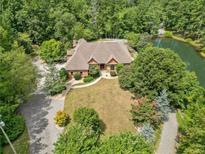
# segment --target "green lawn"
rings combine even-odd
[[[17,153],[18,154],[29,154],[29,138],[28,133],[26,127],[23,133],[18,139],[13,142],[14,147]],[[9,145],[5,145],[7,146],[4,146],[3,150],[3,154],[13,154],[13,153]]]
[[[131,103],[133,103],[133,100],[131,98],[131,93],[127,91],[122,90],[119,86],[118,80],[109,80],[103,79],[96,84],[92,86],[84,88],[71,90],[66,97],[65,102],[64,110],[72,117],[73,113],[75,109],[81,107],[85,107],[94,108],[98,113],[101,119],[105,124],[106,128],[105,129],[105,135],[110,135],[124,131],[130,131],[135,132],[134,126],[131,120],[130,110],[131,108]]]

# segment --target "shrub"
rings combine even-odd
[[[117,74],[118,73],[124,68],[124,64],[117,64],[116,67]]]
[[[94,78],[96,78],[100,76],[100,71],[98,66],[96,65],[90,65],[89,70],[90,77],[91,76]]]
[[[81,126],[83,125],[78,124],[67,127],[66,126],[64,133],[60,136],[55,144],[55,148],[54,153],[57,154],[87,154],[92,153],[91,150],[95,147],[97,146],[99,138],[99,134],[92,130],[92,128]]]
[[[150,35],[147,33],[141,34],[137,34],[133,32],[129,32],[131,33],[127,33],[125,36],[125,37],[128,41],[129,46],[130,46],[139,52],[145,47],[150,44],[152,38],[151,35]]]
[[[161,112],[160,113],[161,120],[166,121],[167,121],[169,117],[168,117],[170,112],[171,112],[170,104],[168,98],[168,94],[167,96],[166,90],[163,90],[160,94],[155,100],[157,108],[157,111]]]
[[[130,66],[132,65],[128,65],[124,67],[118,74],[119,83],[121,88],[126,89],[130,89],[134,86],[133,81],[134,79],[132,77],[132,72],[134,71],[133,67]]]
[[[55,119],[54,117],[55,122],[58,126],[63,127],[67,125],[68,124],[70,120],[69,116],[66,112],[62,111],[58,111],[56,114]]]
[[[78,72],[74,74],[75,81],[76,80],[80,80],[81,78],[81,74]]]
[[[151,154],[153,149],[153,147],[147,142],[146,141],[143,137],[139,135],[135,135],[130,133],[122,133],[124,134],[116,135],[112,136],[105,140],[99,148],[98,153],[103,154]]]
[[[155,132],[151,125],[148,123],[144,123],[146,124],[143,124],[142,128],[140,132],[140,133],[144,138],[150,142],[154,141],[155,136]]]
[[[200,50],[204,53],[205,53],[205,47]]]
[[[23,132],[25,128],[25,125],[24,120],[22,116],[10,115],[6,115],[8,116],[3,116],[2,119],[3,120],[5,124],[4,129],[8,136],[11,141],[12,141],[18,138]],[[2,140],[2,144],[6,144],[8,143],[5,137],[0,130],[0,137]]]
[[[52,85],[49,90],[50,91],[48,91],[51,96],[61,93],[62,91],[66,89],[65,83],[63,83],[59,81],[58,81]]]
[[[126,34],[125,37],[128,41],[129,46],[130,46],[135,49],[137,49],[137,43],[139,42],[140,38],[140,34],[137,34],[133,32],[130,32]]]
[[[61,68],[59,71],[59,75],[61,80],[66,81],[68,78],[68,73],[65,68]]]
[[[143,124],[148,123],[152,124],[155,127],[157,127],[160,122],[160,116],[156,110],[156,106],[155,106],[154,102],[152,102],[145,98],[140,98],[142,99],[137,99],[139,100],[134,103],[136,104],[132,104],[132,108],[130,112],[131,112],[132,116],[132,118],[134,125],[139,126],[143,126]]]
[[[33,52],[32,43],[32,42],[28,34],[26,33],[18,33],[18,39],[17,39],[19,46],[23,46],[24,50],[25,48],[25,53],[29,54]]]
[[[54,62],[63,60],[64,56],[66,55],[66,51],[64,49],[63,44],[59,41],[54,40],[56,39],[50,39],[52,40],[44,41],[42,44],[40,48],[40,54],[41,58],[47,62],[52,63]]]
[[[57,72],[57,69],[52,65],[50,66],[49,67],[49,71],[48,69],[49,74],[48,72],[46,76],[46,81],[44,87],[45,90],[48,95],[55,95],[62,92],[62,91],[66,89],[65,82],[64,80],[60,78],[60,74],[58,70]]]
[[[165,36],[166,37],[170,37],[170,39],[173,35],[174,34],[170,31],[165,31],[164,37]]]
[[[115,70],[111,70],[110,73],[110,74],[112,77],[117,76],[117,74]]]
[[[194,41],[190,38],[188,38],[187,37],[186,42],[191,43]]]
[[[88,76],[86,77],[82,80],[86,83],[93,81],[95,79],[91,76]]]
[[[99,116],[97,112],[93,109],[83,107],[81,108],[80,108],[74,111],[73,118],[75,122],[82,125],[86,127],[90,127],[97,132],[100,132],[101,130],[101,128]]]

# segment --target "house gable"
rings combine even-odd
[[[121,41],[103,41],[91,42],[87,42],[84,40],[80,41],[77,42],[79,42],[75,49],[74,54],[73,52],[72,56],[68,56],[68,60],[67,64],[66,69],[70,71],[75,70],[87,70],[89,69],[89,65],[94,65],[103,64],[114,65],[120,63],[124,64],[128,64],[132,62],[132,58],[128,50],[126,45]]]
[[[98,64],[96,60],[94,58],[90,58],[90,61],[89,59],[88,64],[93,64],[91,65]]]
[[[115,58],[111,58],[108,62],[107,64],[118,64],[117,60]]]

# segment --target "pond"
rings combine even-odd
[[[163,48],[169,48],[171,49],[178,54],[181,58],[186,64],[188,68],[188,70],[195,72],[201,85],[201,86],[205,87],[205,58],[201,57],[199,53],[197,53],[195,49],[193,47],[186,43],[172,39],[168,38],[162,38],[164,39],[158,38],[154,40],[154,46],[160,47]]]

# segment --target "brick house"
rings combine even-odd
[[[130,64],[132,60],[132,58],[126,44],[122,41],[120,40],[100,41],[92,42],[88,42],[84,39],[80,39],[74,50],[73,54],[68,56],[67,64],[66,66],[66,70],[72,75],[76,72],[80,72],[83,77],[88,75],[89,71],[89,66],[91,65],[95,65],[99,66],[100,70],[103,70],[108,72],[111,70],[115,70],[115,66],[118,64]]]

